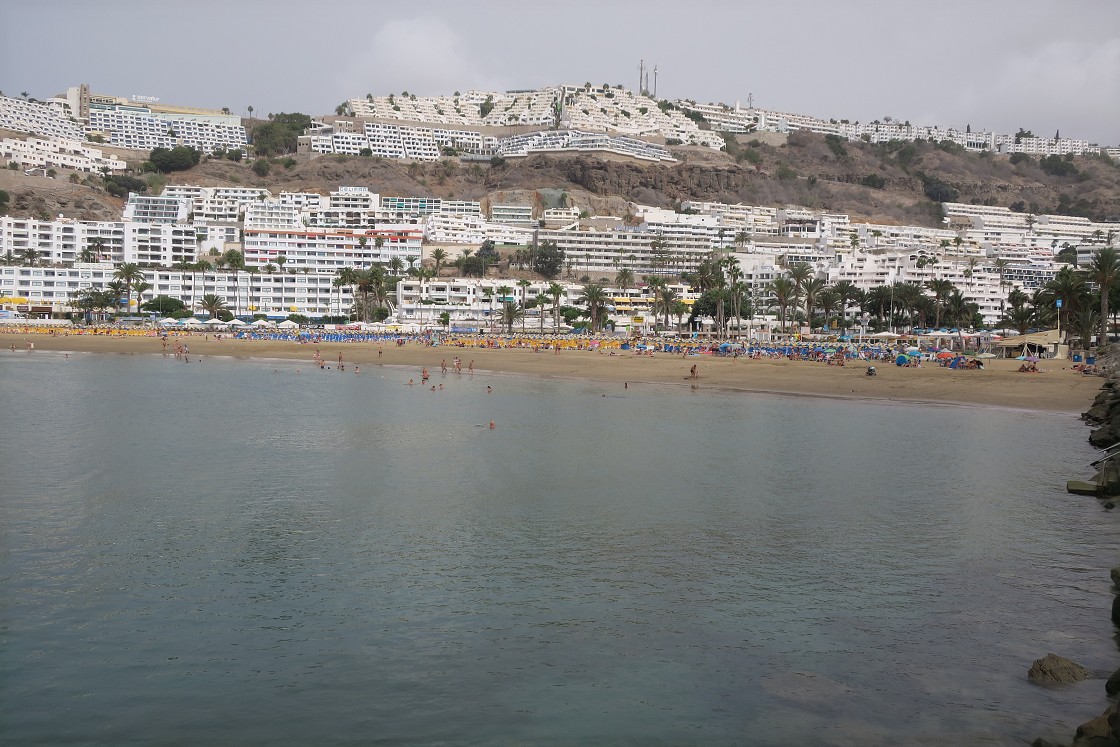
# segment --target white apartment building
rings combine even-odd
[[[533,207],[529,205],[514,205],[492,204],[489,210],[489,217],[491,222],[523,227],[531,227],[536,225],[533,215]]]
[[[0,95],[0,129],[10,130],[70,141],[82,141],[86,139],[82,130],[77,121],[66,116],[56,107]]]
[[[310,317],[347,316],[354,303],[353,288],[335,288],[333,274],[258,273],[217,271],[199,272],[162,267],[144,270],[144,279],[152,286],[139,301],[133,293],[131,310],[135,313],[140,305],[159,295],[180,299],[200,317],[203,313],[198,304],[205,295],[214,294],[223,300],[230,311],[244,318],[261,313],[273,319],[282,319],[293,313]],[[23,300],[3,303],[5,309],[65,314],[76,312],[70,303],[76,293],[85,288],[103,288],[114,279],[117,266],[111,263],[77,264],[67,267],[0,266],[0,297]]]
[[[111,171],[122,171],[127,168],[127,163],[112,156],[105,156],[102,150],[85,145],[81,141],[56,138],[37,138],[29,137],[23,140],[8,138],[0,139],[0,158],[7,163],[17,163],[23,168],[33,167],[46,168],[59,168],[90,173],[101,173],[105,170]]]
[[[389,266],[397,260],[404,270],[419,266],[423,236],[423,225],[398,225],[384,224],[372,229],[359,230],[306,228],[292,229],[275,227],[249,228],[248,217],[243,235],[243,249],[247,266],[259,268],[276,263],[279,257],[285,257],[285,269],[304,270],[314,273],[332,273],[344,267],[366,268],[374,265]]]
[[[574,130],[557,130],[530,133],[499,139],[496,152],[503,157],[522,157],[537,153],[562,152],[597,152],[614,154],[652,162],[677,162],[665,147],[634,138]]]
[[[139,150],[187,146],[208,154],[216,150],[238,149],[244,151],[248,142],[244,127],[211,121],[213,117],[195,117],[185,114],[156,114],[146,107],[92,104],[89,113],[88,132],[106,135],[113,146]]]
[[[190,200],[182,197],[145,195],[136,193],[130,193],[124,209],[123,218],[125,222],[154,223],[186,223],[192,204]]]

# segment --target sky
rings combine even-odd
[[[1023,128],[1042,136],[1080,137],[1102,145],[1120,145],[1120,0],[1070,0],[1042,3],[1025,0],[943,0],[939,2],[851,0],[804,0],[794,3],[690,0],[523,2],[333,0],[323,3],[283,0],[166,2],[162,0],[4,0],[0,5],[0,92],[45,98],[85,81],[95,93],[153,96],[165,103],[265,114],[284,110],[326,115],[347,98],[402,92],[433,96],[471,89],[509,90],[588,81],[637,88],[639,60],[658,67],[658,97],[746,105],[831,118],[867,121],[885,118],[1011,133]]]

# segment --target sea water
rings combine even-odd
[[[1006,410],[803,398],[485,374],[433,375],[437,390],[406,383],[420,372],[388,366],[325,372],[305,363],[6,351],[0,354],[0,740],[10,744],[311,743],[582,744],[1020,744],[1039,735],[1062,739],[1105,707],[1103,680],[1120,662],[1111,634],[1109,569],[1117,556],[1116,520],[1094,500],[1064,493],[1063,480],[1088,475],[1086,429],[1074,416]],[[1094,668],[1095,679],[1065,688],[1041,689],[1025,679],[1031,661],[1053,651]]]

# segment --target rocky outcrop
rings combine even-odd
[[[1088,678],[1092,674],[1089,670],[1070,660],[1052,653],[1049,653],[1044,657],[1035,661],[1028,673],[1028,678],[1037,684],[1046,685],[1057,685],[1068,684]]]

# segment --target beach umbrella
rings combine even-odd
[[[897,356],[895,361],[897,365],[903,365],[909,361],[909,357],[904,354],[901,354]]]
[[[286,320],[278,324],[278,327],[286,329],[293,329],[299,327],[298,323],[291,320]]]
[[[201,322],[197,319],[193,317],[189,317],[181,321],[182,326],[201,326]]]
[[[246,323],[236,318],[227,323],[230,326],[244,326]]]
[[[943,351],[939,353],[936,356],[938,360],[944,359],[951,358],[955,357],[955,354],[949,351]]]
[[[1036,362],[1040,360],[1041,359],[1037,356],[1033,355],[1025,357],[1027,358],[1025,359],[1030,362]]]
[[[993,359],[997,357],[994,353],[981,353],[975,356],[978,359]]]
[[[160,326],[175,326],[179,324],[179,320],[172,318],[166,318],[159,321]]]
[[[208,325],[215,326],[227,324],[221,320],[217,318],[211,318],[202,323]]]

